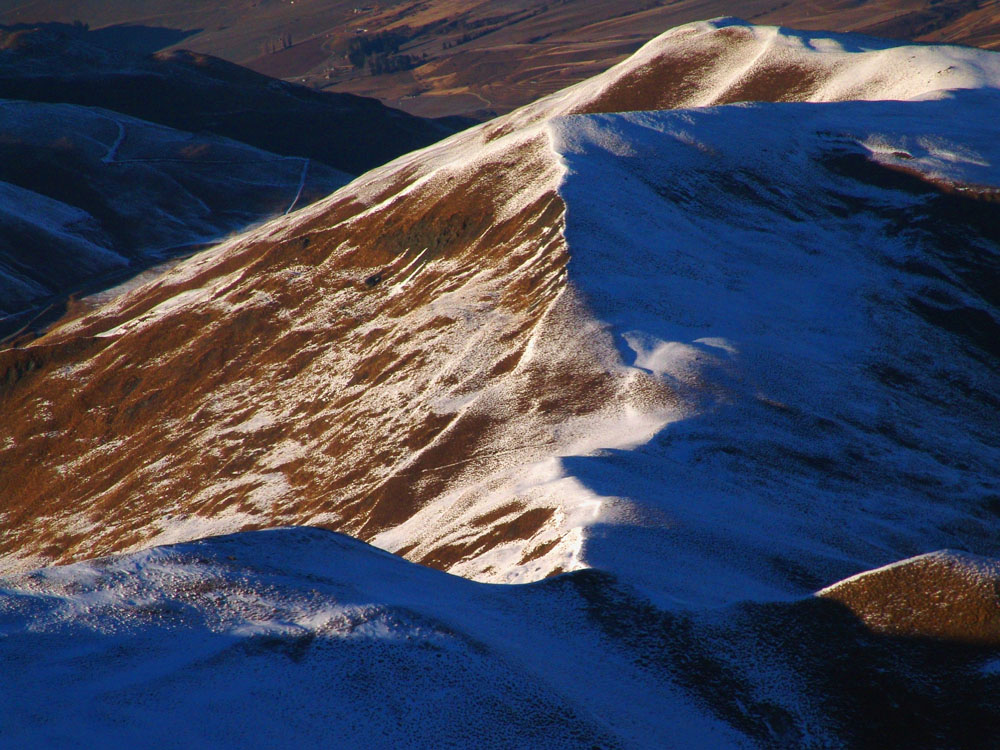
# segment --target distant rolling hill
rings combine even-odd
[[[146,55],[101,44],[102,37],[71,26],[32,26],[0,28],[0,98],[97,106],[184,131],[213,133],[282,155],[310,158],[351,174],[359,174],[404,153],[429,144],[455,131],[454,127],[395,111],[372,99],[345,94],[322,93],[273,79],[214,57],[180,51]]]
[[[966,44],[988,48],[1000,47],[1000,4],[995,0],[884,0],[792,2],[713,0],[654,1],[638,0],[552,2],[548,0],[500,0],[358,3],[353,0],[297,0],[293,2],[245,0],[223,3],[196,3],[184,0],[141,0],[129,3],[100,0],[1,0],[0,23],[83,20],[119,44],[158,44],[216,55],[271,75],[319,87],[373,96],[408,111],[429,116],[469,114],[483,118],[515,108],[598,73],[627,56],[666,27],[720,16],[737,15],[758,23],[779,24],[802,29],[859,32],[902,39]]]

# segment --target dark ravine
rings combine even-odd
[[[255,224],[322,197],[349,181],[350,176],[318,162],[278,155],[206,133],[195,135],[93,107],[8,100],[0,103],[4,137],[0,143],[0,186],[5,194],[0,217],[0,335],[7,335],[27,324],[48,307],[66,307],[68,294],[82,295],[136,275],[144,269],[187,254]]]

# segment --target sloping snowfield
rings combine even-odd
[[[987,507],[1000,490],[996,411],[998,341],[996,272],[1000,265],[1000,146],[995,127],[1000,98],[995,91],[959,91],[943,99],[913,102],[745,105],[686,111],[567,117],[553,123],[554,143],[568,170],[560,191],[567,204],[568,276],[619,344],[624,362],[672,382],[690,404],[690,414],[669,424],[641,448],[564,460],[568,472],[597,495],[617,497],[589,534],[583,557],[593,566],[620,571],[684,602],[708,604],[758,596],[771,598],[934,547],[951,546],[997,554],[996,520]]]

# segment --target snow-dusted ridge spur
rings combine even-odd
[[[405,630],[413,642],[371,663],[420,670],[439,633],[459,651],[497,657],[468,679],[530,673],[532,705],[561,716],[544,742],[531,734],[536,720],[512,728],[511,742],[577,746],[862,745],[880,733],[974,747],[995,706],[995,570],[960,555],[926,558],[824,588],[857,572],[946,547],[996,559],[1000,450],[996,439],[1000,164],[1000,55],[961,48],[895,45],[859,38],[753,27],[729,19],[673,29],[606,74],[373,171],[318,203],[198,255],[163,276],[0,357],[5,419],[0,437],[5,467],[5,484],[3,564],[9,572],[118,552],[124,557],[22,575],[8,585],[9,637],[40,644],[26,612],[39,611],[39,631],[96,633],[93,649],[112,648],[99,623],[126,609],[128,648],[145,654],[151,629],[128,599],[144,602],[207,649],[198,679],[210,684],[220,647],[236,671],[252,669],[250,653],[336,673],[355,657],[332,656],[307,588],[328,577],[318,597],[374,608],[343,620],[377,650]],[[450,578],[317,530],[255,532],[152,552],[135,551],[219,533],[290,524],[326,526],[475,582]],[[392,709],[352,692],[371,718],[352,737],[371,743],[391,712],[417,706],[402,691]],[[564,677],[569,664],[595,652],[612,660],[575,687]],[[106,609],[52,588],[63,574],[80,590],[117,590]],[[445,625],[384,625],[385,606],[419,613]],[[270,576],[302,544],[318,551],[286,580]],[[913,618],[879,616],[899,584]],[[941,631],[940,587],[962,594]],[[156,695],[168,695],[180,669],[170,654]],[[948,738],[929,724],[928,701],[946,720]],[[187,622],[181,605],[190,590],[198,615]],[[444,729],[420,722],[415,743]],[[383,685],[395,667],[376,666],[374,684]],[[520,629],[526,637],[509,645],[498,635]],[[838,652],[858,667],[838,672]],[[647,698],[608,698],[618,688]],[[773,102],[712,107],[750,98]],[[63,670],[60,651],[44,669]]]

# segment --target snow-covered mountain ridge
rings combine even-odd
[[[346,744],[593,746],[845,746],[984,747],[997,720],[999,462],[1000,212],[1000,54],[953,48],[895,46],[855,37],[807,35],[724,20],[672,30],[608,74],[369,172],[322,201],[208,250],[22,346],[0,352],[1,553],[0,656],[18,677],[9,690],[16,731],[25,745],[83,736],[212,745],[235,735],[253,744],[342,733]],[[78,679],[57,710],[86,719],[69,727],[40,706],[37,683]],[[251,529],[318,524],[467,579],[446,576],[321,529]],[[43,562],[83,560],[113,552],[114,557],[20,574]],[[772,102],[724,104],[750,91]]]
[[[316,205],[200,255],[159,279],[4,356],[9,414],[6,440],[7,466],[32,467],[32,480],[7,472],[8,568],[146,546],[261,525],[320,522],[420,561],[483,580],[522,581],[590,565],[621,572],[653,592],[690,603],[798,594],[868,567],[945,545],[993,552],[987,504],[996,449],[986,404],[995,391],[987,344],[996,316],[985,275],[995,265],[996,239],[987,215],[998,162],[990,126],[999,71],[995,53],[928,47],[866,51],[854,37],[815,38],[721,21],[671,31],[604,76],[375,170]],[[774,77],[769,54],[805,56],[840,81],[854,62],[853,95],[915,96],[915,102],[738,106],[636,115],[584,115],[635,76],[657,77],[720,42],[758,46],[760,65],[742,66],[744,80]],[[911,74],[886,80],[871,55],[910,60]],[[943,81],[977,90],[947,93],[921,77],[937,65]],[[949,352],[938,366],[927,367],[926,351]],[[957,254],[953,235],[978,250]],[[775,89],[773,98],[792,98],[802,91]],[[705,57],[731,73],[729,58]],[[87,420],[69,417],[87,403]]]

